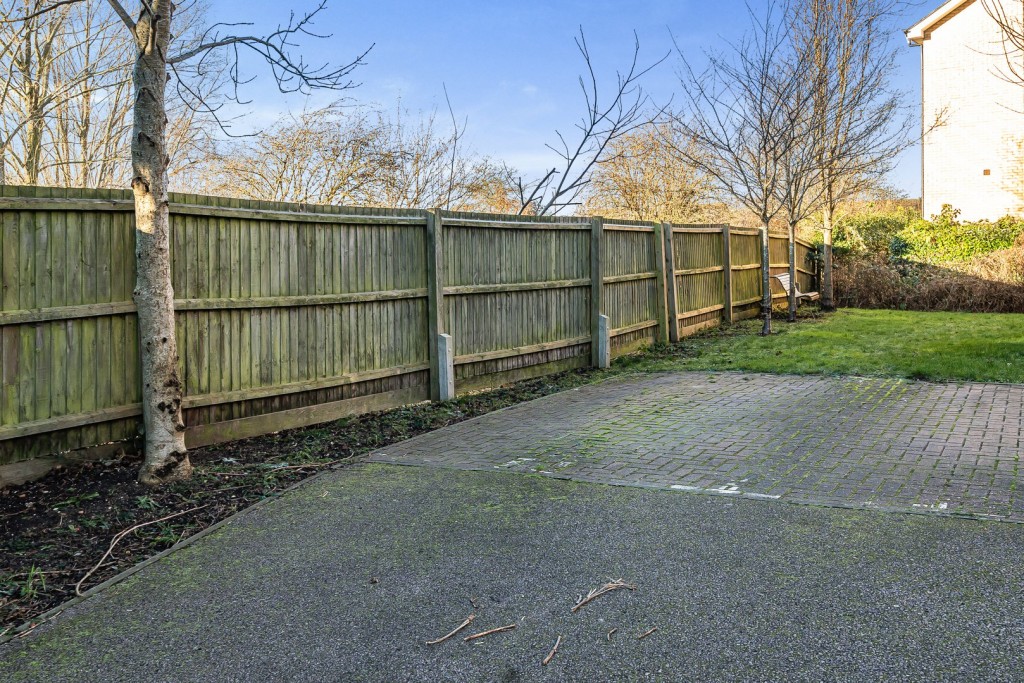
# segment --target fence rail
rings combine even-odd
[[[171,196],[171,257],[187,445],[194,447],[447,396],[441,378],[451,373],[456,393],[601,362],[602,347],[615,356],[661,340],[676,339],[714,324],[757,314],[761,293],[759,232],[719,225],[675,226],[653,222],[296,205],[176,194]],[[0,190],[3,241],[0,268],[0,485],[25,479],[64,459],[95,456],[137,446],[141,395],[134,289],[134,218],[131,192],[4,186]],[[799,288],[813,291],[815,275],[810,244],[796,243]],[[788,269],[788,240],[773,236],[770,241],[772,274]]]

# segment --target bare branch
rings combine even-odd
[[[136,25],[130,15],[118,0],[107,0],[107,2],[128,29],[130,31],[134,32]],[[149,9],[151,14],[152,12],[151,7]]]
[[[578,78],[585,106],[585,113],[576,124],[578,134],[572,143],[559,131],[555,132],[560,146],[546,144],[560,159],[560,167],[551,169],[540,178],[529,182],[518,181],[521,201],[519,213],[553,214],[581,204],[582,197],[597,165],[607,160],[609,145],[634,130],[658,119],[664,114],[665,108],[657,108],[651,113],[649,97],[640,85],[641,79],[665,60],[668,54],[645,67],[639,67],[640,43],[635,33],[632,59],[628,71],[616,73],[616,86],[607,104],[602,104],[599,82],[582,26],[574,40],[586,67],[586,73]]]
[[[86,0],[56,0],[48,5],[39,9],[20,16],[8,17],[0,18],[0,24],[17,23],[26,22],[42,16],[62,7],[83,2]]]

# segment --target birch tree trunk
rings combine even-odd
[[[770,262],[769,236],[768,231],[768,220],[764,220],[761,230],[762,301],[762,306],[763,326],[760,335],[765,336],[772,334],[771,320],[772,318],[772,298],[771,285]]]
[[[153,15],[143,12],[134,30],[138,53],[133,72],[135,92],[134,121],[131,143],[133,175],[132,184],[135,200],[137,281],[133,296],[138,310],[143,389],[143,408],[145,431],[145,456],[138,480],[145,484],[154,485],[189,477],[192,469],[184,442],[184,426],[181,413],[182,386],[178,374],[169,244],[169,215],[167,189],[167,172],[169,161],[166,145],[165,89],[167,78],[167,56],[174,5],[170,0],[152,0]]]
[[[830,206],[826,205],[823,210],[823,224],[822,228],[823,238],[823,251],[822,255],[820,292],[822,309],[829,311],[835,310],[833,284],[832,228],[833,220],[833,212]]]
[[[798,302],[796,295],[797,288],[796,285],[797,280],[795,238],[796,225],[794,221],[789,221],[788,230],[788,269],[790,280],[790,287],[788,293],[788,322],[795,322]]]

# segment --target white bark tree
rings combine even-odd
[[[136,20],[118,0],[106,0],[134,39],[135,53],[133,72],[133,124],[131,134],[132,187],[135,199],[137,280],[134,296],[138,311],[142,371],[145,454],[138,480],[152,486],[190,476],[192,470],[184,440],[184,425],[181,411],[182,385],[178,375],[169,243],[167,114],[166,93],[169,76],[185,69],[190,62],[201,61],[215,50],[230,49],[235,57],[231,72],[238,82],[238,50],[250,49],[267,62],[282,92],[305,91],[316,88],[341,89],[352,87],[348,75],[362,61],[362,56],[342,67],[311,67],[292,53],[296,40],[304,36],[320,37],[311,32],[312,21],[326,5],[322,2],[310,12],[264,36],[222,34],[220,25],[211,27],[193,43],[183,47],[173,39],[176,5],[170,0],[140,0]],[[52,0],[48,3],[11,19],[11,23],[31,21],[87,0]],[[193,106],[211,109],[200,97]]]

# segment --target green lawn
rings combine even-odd
[[[687,339],[679,345],[620,362],[623,369],[652,370],[735,370],[782,373],[875,375],[934,380],[964,380],[1024,383],[1024,314],[932,313],[879,310],[844,309],[832,314],[801,318],[796,324],[777,319],[774,324],[775,334],[766,338],[758,336],[761,321],[749,320]]]

